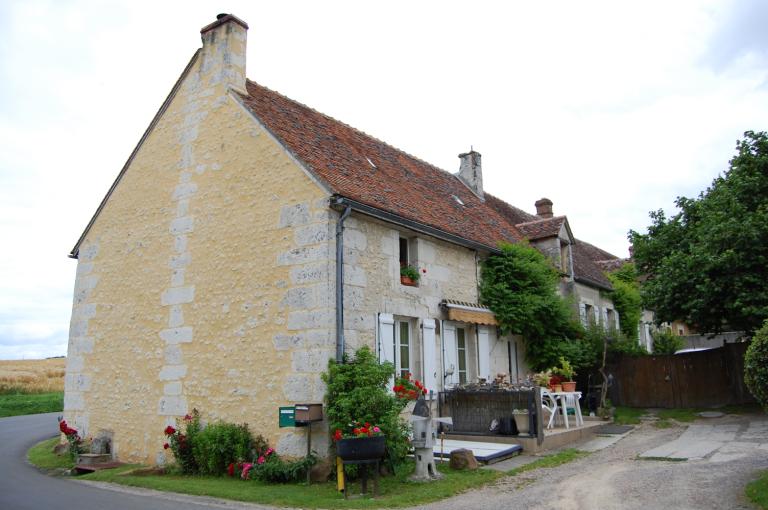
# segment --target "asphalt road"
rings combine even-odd
[[[104,487],[71,479],[54,477],[44,474],[26,461],[26,451],[36,443],[54,436],[57,431],[57,413],[51,413],[5,418],[0,418],[0,510],[39,510],[56,509],[79,510],[123,510],[146,509],[171,510],[192,510],[218,508],[239,509],[262,509],[270,507],[246,505],[207,498],[182,496],[151,491],[113,486]]]

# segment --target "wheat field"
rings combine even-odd
[[[63,392],[66,358],[54,358],[39,360],[0,360],[0,394],[19,393],[34,393]]]

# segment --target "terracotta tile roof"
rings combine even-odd
[[[627,259],[621,259],[617,258],[615,259],[605,260],[601,260],[593,261],[602,271],[606,272],[610,272],[614,271],[618,269],[628,261]]]
[[[336,194],[495,249],[500,241],[516,242],[523,238],[511,222],[476,196],[458,177],[414,157],[343,123],[249,80],[247,84],[248,95],[241,96],[244,103],[254,114],[310,172]]]
[[[566,220],[566,216],[558,216],[560,217],[546,218],[544,219],[540,218],[536,220],[528,222],[515,224],[516,228],[527,238],[531,240],[541,239],[545,238],[558,236],[562,227]]]
[[[511,205],[486,192],[484,201],[479,198],[456,176],[391,146],[375,138],[254,82],[247,80],[247,95],[240,95],[243,102],[274,136],[321,182],[333,193],[364,204],[495,249],[500,241],[516,242],[526,237],[533,239],[545,237],[563,224],[565,216],[544,220]],[[574,271],[577,279],[610,289],[610,283],[593,261],[592,254],[601,253],[600,260],[616,257],[593,246],[577,240],[574,252]]]
[[[612,290],[612,285],[602,270],[591,257],[595,252],[591,249],[595,246],[577,239],[572,247],[574,266],[574,275],[577,280],[609,290]]]

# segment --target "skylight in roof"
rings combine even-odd
[[[463,201],[458,197],[455,195],[451,195],[454,200],[460,205],[464,206],[465,205]]]
[[[366,157],[366,159],[371,166],[371,167],[375,169],[377,168],[375,164],[374,164],[370,158]]]

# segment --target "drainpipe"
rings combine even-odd
[[[342,362],[345,348],[344,337],[343,290],[343,236],[344,222],[351,213],[352,209],[351,206],[347,205],[340,217],[336,226],[336,360],[338,364]]]

